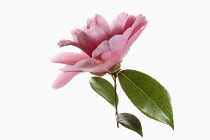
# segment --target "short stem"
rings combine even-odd
[[[112,75],[114,82],[114,91],[115,97],[114,95],[115,99],[115,114],[117,117],[118,113],[118,106],[117,93],[117,84],[116,83],[117,73],[113,73]],[[117,121],[117,126],[119,129],[119,124]]]

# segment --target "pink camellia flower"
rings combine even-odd
[[[52,59],[52,62],[66,64],[66,66],[61,69],[62,72],[55,81],[52,86],[52,88],[57,89],[62,87],[65,85],[76,75],[83,72],[90,72],[96,75],[101,76],[109,72],[113,67],[121,62],[123,58],[127,53],[130,47],[138,37],[145,28],[147,24],[146,18],[142,15],[133,16],[125,13],[122,13],[114,20],[110,26],[104,18],[100,15],[96,14],[94,18],[87,20],[87,25],[82,29],[76,29],[72,31],[73,41],[69,40],[62,40],[58,42],[58,46],[62,47],[70,45],[74,46],[82,50],[81,53],[69,52],[60,53]]]

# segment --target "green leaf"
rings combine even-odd
[[[106,100],[114,107],[115,107],[115,97],[114,88],[110,82],[102,78],[98,77],[92,77],[89,82],[90,82],[90,84],[93,90]],[[118,103],[118,95],[117,97],[117,105]]]
[[[131,114],[127,113],[121,113],[119,114],[118,114],[116,119],[118,123],[119,123],[125,127],[132,130],[136,132],[141,136],[143,137],[142,129],[141,124],[137,117]]]
[[[149,117],[153,119],[169,125],[174,130],[173,112],[169,93],[167,91],[160,83],[153,78],[146,74],[133,70],[122,70],[124,71],[119,72],[118,77],[122,88],[128,97],[135,106],[144,114]]]

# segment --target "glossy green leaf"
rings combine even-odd
[[[122,70],[118,75],[119,80],[122,88],[128,97],[135,106],[144,114],[149,117],[153,119],[167,124],[172,127],[173,130],[174,128],[173,115],[171,102],[169,93],[167,91],[160,83],[153,78],[146,74],[133,70]]]
[[[138,118],[135,116],[131,114],[127,113],[122,113],[118,114],[116,119],[118,123],[119,123],[125,127],[132,130],[136,132],[141,136],[143,137],[142,128],[141,124]]]
[[[114,88],[110,82],[102,78],[98,77],[92,77],[90,80],[90,84],[93,90],[106,100],[113,106],[115,107],[115,97]],[[118,102],[118,95],[117,97],[117,104]]]

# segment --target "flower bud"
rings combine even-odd
[[[120,70],[121,64],[122,63],[119,63],[117,64],[110,69],[109,71],[110,73],[114,73]]]

